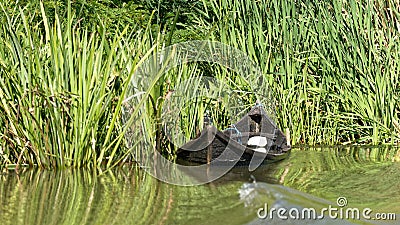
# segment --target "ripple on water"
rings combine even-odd
[[[397,150],[373,148],[332,148],[330,149],[294,149],[289,159],[277,163],[264,165],[250,173],[247,167],[238,167],[220,179],[210,184],[191,187],[180,187],[159,182],[139,169],[126,166],[110,171],[99,176],[96,171],[82,170],[70,170],[50,171],[28,170],[19,174],[11,173],[0,175],[0,221],[4,224],[227,224],[265,223],[257,220],[257,210],[266,203],[277,206],[310,207],[325,207],[327,203],[335,204],[337,198],[342,196],[347,198],[349,207],[370,207],[375,212],[393,212],[399,214],[400,191],[400,163],[392,159],[399,154]],[[329,224],[333,221],[325,220]],[[249,181],[255,179],[256,183]],[[278,224],[282,221],[274,221]]]

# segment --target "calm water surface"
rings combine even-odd
[[[290,224],[294,223],[313,224],[344,224],[348,223],[365,224],[400,224],[400,151],[396,149],[368,148],[327,148],[325,149],[294,149],[289,159],[277,163],[265,165],[250,173],[246,167],[235,168],[229,174],[210,184],[192,187],[180,187],[159,182],[139,169],[128,166],[101,173],[103,171],[75,170],[47,171],[30,170],[21,171],[19,175],[12,171],[0,175],[0,224]],[[338,197],[346,197],[348,207],[371,208],[373,212],[395,213],[398,221],[384,221],[368,220],[361,221],[329,220],[291,221],[276,219],[272,220],[261,220],[257,218],[257,210],[267,203],[269,207],[303,208],[310,207],[320,209],[329,205],[338,207],[336,201]]]

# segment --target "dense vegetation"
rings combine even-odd
[[[121,122],[124,94],[135,71],[149,54],[172,44],[190,40],[208,40],[219,41],[241,50],[259,65],[266,80],[265,88],[270,87],[276,99],[276,119],[280,128],[290,128],[293,144],[320,145],[347,144],[397,144],[400,139],[400,99],[400,47],[399,43],[400,21],[400,4],[396,1],[319,1],[311,0],[289,1],[212,0],[196,1],[143,0],[63,1],[58,0],[2,2],[1,3],[0,58],[0,165],[37,165],[45,168],[113,165],[131,158],[124,137],[125,128]],[[225,82],[231,78],[226,84],[238,92],[247,90],[246,83],[232,82],[235,72],[213,65],[200,63],[180,66],[167,73],[145,94],[144,111],[135,111],[144,138],[149,143],[160,146],[172,157],[174,152],[162,143],[159,119],[162,115],[161,107],[169,92],[183,80],[201,74],[212,76]],[[206,108],[212,109],[220,127],[228,125],[224,117],[224,99],[216,101],[199,101],[195,107],[188,107],[182,115],[182,126],[188,136],[193,136]],[[245,95],[242,104],[252,105],[255,99]]]

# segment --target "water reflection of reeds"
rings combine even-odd
[[[12,172],[0,175],[0,221],[4,224],[210,224],[218,222],[231,221],[236,224],[243,224],[255,218],[254,207],[246,207],[240,200],[238,191],[244,183],[248,183],[252,174],[259,183],[272,183],[285,185],[264,185],[269,188],[265,191],[290,198],[303,199],[300,205],[307,205],[308,200],[295,193],[287,194],[290,190],[297,190],[335,203],[337,197],[347,197],[350,207],[370,207],[375,211],[399,213],[398,203],[400,199],[398,191],[400,187],[400,163],[392,160],[399,155],[399,149],[387,148],[320,148],[318,149],[293,149],[291,156],[286,160],[276,163],[264,165],[251,173],[247,167],[235,168],[230,173],[211,184],[192,187],[183,187],[165,184],[151,177],[141,169],[124,167],[105,172],[98,170],[60,170],[54,171],[20,170],[18,175]],[[268,200],[268,195],[262,195],[256,202],[260,204]]]
[[[173,201],[172,190],[166,186],[160,186],[155,179],[150,179],[140,171],[133,171],[126,169],[121,169],[114,172],[110,171],[101,176],[97,176],[96,171],[71,170],[57,171],[39,171],[35,170],[25,171],[19,175],[11,174],[1,176],[0,195],[1,202],[0,209],[0,217],[3,224],[51,224],[126,224],[162,221],[164,217],[167,217],[171,207],[169,203]]]
[[[296,149],[292,152],[291,159],[281,165],[279,171],[275,175],[284,185],[333,201],[338,197],[346,195],[353,204],[385,208],[393,206],[393,201],[400,201],[400,197],[398,192],[400,185],[398,181],[400,177],[400,166],[398,162],[399,148],[375,147],[366,148],[364,147],[339,147],[335,148],[322,148]]]
[[[210,223],[216,220],[223,221],[228,218],[234,218],[238,225],[251,220],[252,214],[243,209],[243,205],[238,199],[237,191],[241,183],[233,182],[222,185],[207,185],[191,187],[183,187],[171,185],[157,181],[142,170],[124,167],[119,169],[112,170],[100,175],[98,170],[68,170],[48,171],[32,170],[20,171],[19,175],[12,173],[0,176],[0,221],[4,224],[199,224]]]

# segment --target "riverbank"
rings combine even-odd
[[[1,3],[0,58],[0,133],[0,165],[19,164],[34,165],[45,168],[113,166],[131,159],[131,152],[126,148],[125,129],[122,118],[124,107],[125,92],[136,70],[149,55],[175,43],[193,40],[208,40],[219,41],[242,51],[258,65],[266,82],[259,89],[267,89],[274,98],[273,109],[278,127],[290,129],[292,145],[380,144],[397,145],[400,139],[400,94],[400,47],[398,43],[400,6],[394,1],[376,1],[370,3],[351,0],[344,3],[333,1],[329,3],[307,0],[294,2],[270,1],[266,4],[260,2],[231,0],[211,0],[198,3],[166,3],[157,6],[131,1],[109,4],[90,1],[85,5],[78,2],[46,1],[42,4],[8,3]],[[229,87],[243,106],[249,107],[255,103],[257,93],[251,93],[247,82],[236,72],[217,65],[201,63],[183,65],[169,71],[159,78],[149,90],[142,90],[140,84],[136,87],[143,100],[134,111],[135,125],[146,143],[160,147],[165,155],[173,159],[175,150],[163,139],[160,122],[164,115],[162,109],[165,100],[173,95],[173,91],[186,80],[202,76],[211,76],[221,81],[223,86]],[[180,126],[186,138],[194,137],[199,128],[205,110],[210,110],[218,128],[226,128],[231,122],[226,117],[229,98],[206,99],[197,97],[180,110]]]

